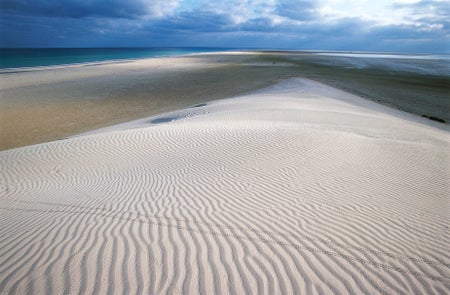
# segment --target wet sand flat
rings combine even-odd
[[[59,67],[39,70],[4,72],[0,75],[0,146],[2,150],[59,139],[98,128],[182,108],[196,103],[238,95],[272,84],[287,77],[297,76],[310,78],[370,99],[419,115],[435,116],[450,121],[448,109],[448,97],[450,81],[448,76],[424,72],[408,72],[373,66],[355,68],[336,58],[303,53],[281,52],[236,52],[207,54],[172,58],[163,58],[83,66]]]

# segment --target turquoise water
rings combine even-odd
[[[72,64],[98,62],[113,60],[122,60],[144,58],[158,57],[180,55],[208,52],[213,52],[229,50],[225,48],[70,48],[60,48],[44,49],[40,48],[38,49],[0,49],[0,69],[29,67],[48,66]]]

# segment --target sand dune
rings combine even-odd
[[[115,126],[73,138],[1,152],[0,247],[0,293],[11,294],[353,294],[446,294],[450,293],[449,168],[449,132],[432,127],[432,122],[369,102],[344,92],[307,80],[291,79],[267,89],[242,97],[216,101],[184,110]]]

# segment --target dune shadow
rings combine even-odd
[[[176,120],[180,119],[180,117],[175,116],[172,116],[168,117],[156,118],[149,121],[148,123],[153,124],[160,124],[165,123],[172,122]]]
[[[195,105],[194,105],[190,108],[196,108],[200,107],[207,106],[207,103],[200,103]]]
[[[155,118],[146,122],[146,123],[153,124],[160,124],[173,122],[181,119],[191,117],[199,114],[197,113],[199,112],[184,110],[187,112],[177,112],[177,115],[170,115],[168,116]],[[189,107],[192,108],[197,108],[209,105],[206,103],[200,103]]]

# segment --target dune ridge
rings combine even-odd
[[[381,106],[316,82],[302,79],[290,79],[270,88],[241,97],[216,101],[192,108],[111,127],[68,139],[1,152],[0,245],[0,293],[13,294],[75,293],[110,294],[444,294],[450,293],[449,170],[449,133],[420,118]],[[159,118],[175,118],[171,120],[153,121]]]

